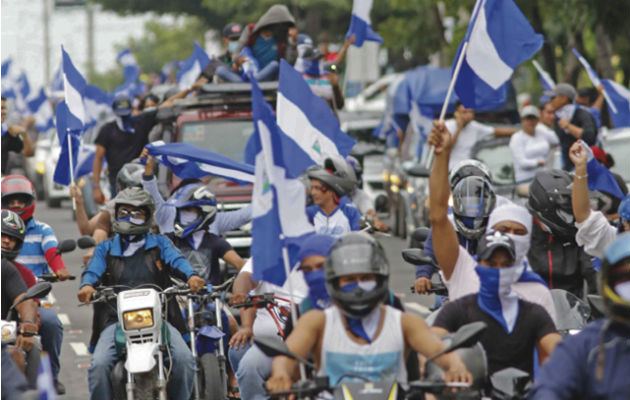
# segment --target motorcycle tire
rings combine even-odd
[[[205,400],[222,400],[227,398],[227,388],[226,375],[222,373],[222,369],[216,354],[212,353],[205,353],[200,357],[199,370],[200,378],[199,376],[201,398]]]

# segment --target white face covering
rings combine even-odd
[[[195,221],[198,217],[198,213],[193,211],[181,210],[179,213],[179,220],[183,225],[187,225]]]
[[[505,234],[510,237],[514,243],[515,255],[515,265],[519,265],[523,262],[530,247],[530,234],[524,235],[518,235],[507,233]]]
[[[626,301],[630,301],[630,281],[626,281],[618,284],[613,287],[615,291],[620,297]]]
[[[529,249],[530,245],[532,226],[532,218],[527,209],[513,203],[508,203],[497,207],[493,210],[489,217],[488,224],[488,229],[491,229],[500,222],[505,221],[511,221],[516,222],[524,226],[527,231],[527,235],[506,234],[513,240],[515,247],[515,265],[521,264],[524,260]]]

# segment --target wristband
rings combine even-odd
[[[588,177],[588,174],[582,175],[576,175],[578,174],[574,175],[574,179],[575,178],[579,180],[584,179]]]

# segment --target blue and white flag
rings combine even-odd
[[[339,123],[326,101],[313,93],[299,72],[298,72],[284,60],[281,60],[280,75],[277,97],[277,125],[281,133],[284,164],[287,169],[288,177],[297,178],[311,165],[323,165],[325,158],[332,155],[339,155],[346,157],[357,142],[340,129]]]
[[[30,100],[27,104],[31,114],[35,119],[35,128],[41,133],[48,131],[50,129],[54,128],[54,115],[52,106],[47,96],[43,87],[40,90],[38,95]]]
[[[601,82],[603,84],[605,93],[607,93],[609,99],[608,99],[606,103],[608,107],[609,113],[615,128],[630,127],[630,90],[614,81],[607,79],[602,79]]]
[[[150,155],[173,171],[180,179],[191,178],[201,178],[210,175],[218,176],[240,184],[248,184],[254,182],[254,166],[236,161],[230,158],[220,154],[184,143],[170,143],[166,144],[162,140],[146,145]]]
[[[72,153],[72,164],[75,168],[75,174],[76,172],[77,158],[81,142],[80,137],[80,130],[70,129],[68,123],[71,118],[71,113],[64,100],[57,104],[55,111],[56,115],[56,122],[57,130],[60,146],[60,151],[53,177],[54,182],[65,186],[69,185],[73,179],[71,172],[70,157],[68,141],[71,141]]]
[[[1,63],[1,75],[2,95],[6,98],[16,98],[16,90],[17,82],[19,78],[19,71],[14,66],[13,62],[11,58],[10,58]]]
[[[553,79],[549,74],[548,72],[543,69],[539,63],[535,60],[532,61],[532,62],[539,74],[539,75],[544,91],[551,91],[555,88],[556,84]]]
[[[591,149],[584,143],[582,143],[582,147],[586,150],[587,158],[588,189],[592,191],[598,191],[607,193],[619,199],[623,199],[624,195],[611,171],[599,162],[595,157]]]
[[[383,39],[372,29],[370,16],[373,0],[354,0],[349,30],[346,35],[347,40],[353,33],[355,36],[355,40],[354,45],[361,48],[365,40],[382,43]]]
[[[573,53],[584,67],[592,83],[597,89],[602,83],[594,69],[593,69],[585,58],[574,48],[572,48]],[[603,95],[611,110],[616,113],[616,106],[611,100],[605,88],[604,89]]]
[[[28,103],[31,92],[30,84],[27,77],[25,72],[23,70],[19,76],[15,86],[15,102],[16,110],[20,115],[25,116],[30,115],[30,110],[28,106]]]
[[[78,150],[77,158],[77,162],[75,168],[75,179],[79,179],[83,176],[90,174],[92,172],[96,146],[91,144],[81,143],[81,144]],[[103,164],[105,164],[105,159],[103,159]]]
[[[125,79],[125,82],[133,82],[137,81],[140,75],[140,69],[137,62],[135,57],[130,49],[124,49],[119,53],[117,57],[117,61],[123,66],[123,75]]]
[[[465,107],[478,109],[487,106],[491,106],[503,102],[506,97],[506,89],[504,85],[509,81],[515,68],[520,64],[534,55],[541,47],[543,43],[543,36],[535,32],[523,14],[512,0],[477,0],[466,35],[461,44],[453,65],[455,67],[460,57],[464,57],[460,72],[456,78],[455,91]],[[469,42],[465,54],[460,53],[465,42]]]
[[[87,84],[84,78],[74,66],[70,57],[65,51],[62,45],[62,63],[64,86],[65,103],[68,111],[66,126],[68,130],[74,131],[78,131],[78,134],[82,134],[84,129],[85,119],[85,110],[83,102],[84,95]],[[60,136],[60,143],[64,142]]]
[[[198,77],[208,64],[210,60],[205,50],[194,40],[194,48],[190,57],[185,61],[183,65],[177,73],[178,86],[182,90],[194,84]]]
[[[286,247],[289,254],[289,266],[295,266],[300,242],[315,232],[306,215],[306,190],[300,180],[289,178],[286,164],[282,156],[284,152],[282,148],[281,133],[276,124],[274,115],[270,105],[266,103],[258,84],[252,79],[252,105],[255,130],[253,137],[256,152],[255,163],[255,180],[252,197],[253,216],[251,253],[253,262],[252,280],[257,281],[263,280],[280,286],[286,281],[286,277],[281,248]]]
[[[411,101],[411,109],[409,113],[409,123],[415,136],[414,140],[418,139],[418,143],[416,147],[416,157],[421,158],[424,146],[433,127],[433,116],[430,108],[420,107],[415,101]]]
[[[107,119],[113,115],[112,105],[113,101],[113,95],[106,93],[98,87],[93,85],[87,85],[85,89],[83,101],[85,110],[85,129],[91,129],[100,121]]]
[[[50,85],[51,92],[59,92],[63,91],[63,71],[62,64],[60,64],[54,75],[51,80]]]
[[[54,383],[54,380],[49,356],[45,354],[42,354],[40,360],[36,384],[38,395],[38,400],[54,400],[58,398]]]

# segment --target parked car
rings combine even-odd
[[[394,74],[385,75],[367,87],[356,96],[346,99],[345,102],[344,111],[349,112],[366,112],[383,113],[386,109],[386,105],[387,101],[386,96],[387,88],[393,83],[402,79],[403,74],[394,73]]]
[[[619,128],[603,132],[601,142],[602,148],[613,157],[615,163],[611,170],[621,176],[629,187],[630,185],[630,128]]]

